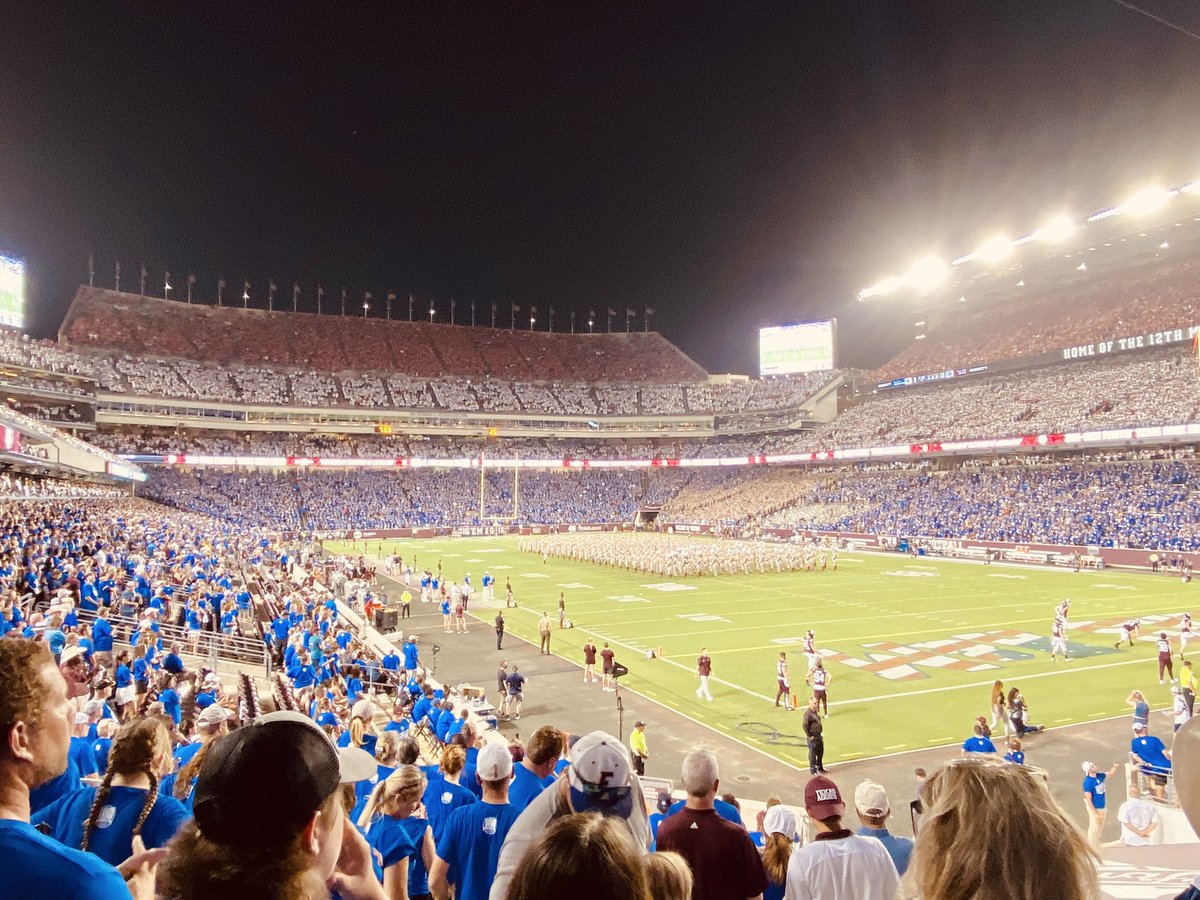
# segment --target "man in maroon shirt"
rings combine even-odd
[[[697,660],[697,673],[699,680],[699,686],[696,692],[697,697],[705,699],[710,702],[714,699],[709,690],[708,681],[711,674],[711,658],[708,653],[707,648],[701,648],[700,654]]]
[[[610,648],[608,642],[604,642],[603,647],[599,654],[602,661],[602,690],[606,692],[614,692],[616,690],[613,679],[613,661],[615,656],[614,652]]]
[[[597,649],[590,637],[586,642],[583,648],[584,658],[584,668],[583,679],[584,683],[593,682],[600,680],[595,677],[594,670],[597,653]]]
[[[658,829],[657,850],[678,852],[686,860],[693,874],[692,900],[744,900],[761,897],[768,883],[758,852],[744,828],[722,818],[715,810],[714,803],[719,787],[719,773],[717,759],[711,751],[699,750],[689,754],[682,763],[681,780],[687,792],[686,804],[681,811],[663,820]]]

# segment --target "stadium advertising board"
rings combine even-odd
[[[759,328],[760,376],[792,374],[832,370],[835,366],[836,318],[804,323],[797,323]]]
[[[1145,332],[1138,334],[1101,340],[999,362],[899,378],[877,384],[876,389],[889,389],[928,383],[986,373],[997,373],[1068,361],[1080,360],[1190,343],[1200,330],[1200,326],[1192,325]]]
[[[22,260],[0,256],[0,325],[21,329],[25,328],[25,266]]]

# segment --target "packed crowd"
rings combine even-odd
[[[167,505],[221,517],[240,524],[304,530],[482,525],[496,517],[516,523],[571,523],[583,521],[633,521],[644,498],[653,496],[643,490],[641,473],[607,471],[532,472],[521,475],[516,500],[511,472],[488,473],[485,477],[482,516],[479,472],[467,470],[390,470],[277,472],[154,468],[144,494]]]
[[[693,382],[705,379],[705,372],[657,333],[576,334],[482,328],[356,317],[336,317],[179,303],[82,286],[77,293],[60,333],[70,346],[90,345],[123,352],[139,358],[149,354],[225,364],[292,366],[329,372],[356,371],[397,371],[419,377],[490,377],[506,381],[641,382]]]
[[[660,375],[631,383],[596,380],[550,380],[544,371],[532,365],[524,380],[499,380],[495,374],[469,373],[455,376],[453,368],[433,373],[412,374],[381,359],[359,360],[361,371],[324,372],[277,363],[231,361],[219,366],[205,361],[163,356],[163,350],[152,342],[144,354],[122,349],[120,355],[89,346],[63,348],[49,342],[29,341],[14,331],[0,331],[0,361],[93,378],[100,389],[140,397],[161,397],[254,405],[511,413],[539,413],[551,415],[621,416],[711,414],[736,415],[798,408],[837,373],[821,372],[780,378],[708,384],[691,379],[664,385]],[[645,370],[654,372],[657,360],[652,353]]]
[[[1038,465],[982,466],[971,462],[945,471],[922,467],[787,473],[792,483],[776,486],[776,493],[790,498],[790,505],[758,519],[764,509],[763,496],[756,488],[758,472],[710,473],[691,481],[664,507],[664,517],[682,521],[768,525],[778,527],[910,536],[1192,551],[1200,548],[1200,505],[1191,491],[1200,483],[1200,465],[1194,458],[1112,462],[1062,462],[1044,458]],[[708,501],[715,495],[728,499],[725,507],[715,507]],[[748,499],[744,504],[738,499],[743,486]]]
[[[691,471],[667,468],[644,471],[563,470],[523,472],[515,484],[511,472],[488,472],[483,480],[484,515],[480,515],[480,473],[471,470],[253,471],[153,468],[145,495],[174,507],[217,516],[236,523],[306,531],[480,525],[499,519],[516,524],[630,523],[642,509],[661,506],[660,521],[735,526],[792,528],[908,536],[1183,550],[1200,549],[1200,507],[1192,491],[1200,478],[1200,464],[1193,458],[1071,462],[1044,455],[1035,464],[983,465],[971,462],[937,471],[926,466],[824,469],[755,469]]]
[[[932,385],[885,390],[846,410],[814,433],[809,446],[815,449],[880,446],[901,443],[1070,432],[1195,422],[1199,417],[1196,360],[1180,348],[1154,351],[1133,357],[1115,356],[1003,375],[982,376]]]
[[[1200,266],[1193,259],[1173,264],[1155,264],[1042,293],[1015,292],[1002,300],[965,308],[894,357],[875,374],[878,380],[934,372],[1055,351],[1100,340],[1133,337],[1157,331],[1200,324]]]
[[[163,511],[137,501],[37,504],[28,501],[0,506],[4,582],[12,586],[0,609],[0,730],[0,854],[0,895],[35,899],[68,896],[81,900],[141,897],[386,898],[549,900],[565,896],[603,896],[612,900],[686,900],[693,897],[855,900],[1005,898],[1087,900],[1097,895],[1096,840],[1074,825],[1013,741],[1003,762],[980,720],[958,759],[922,779],[915,842],[887,831],[892,806],[884,787],[868,779],[849,792],[819,769],[803,786],[803,816],[772,797],[756,820],[746,821],[723,789],[720,761],[707,749],[688,753],[679,772],[683,801],[663,793],[648,809],[637,773],[639,759],[618,737],[597,731],[575,736],[546,725],[518,743],[480,729],[461,699],[429,679],[413,636],[400,648],[375,645],[346,617],[370,614],[375,602],[367,560],[341,556],[317,567],[309,549],[274,542],[256,531]],[[211,613],[224,631],[225,601],[237,626],[266,614],[264,636],[278,667],[268,699],[245,674],[233,685],[195,665],[184,649],[163,644],[158,619]],[[993,699],[993,725],[1033,732],[1016,689]],[[1192,732],[1182,732],[1165,764],[1184,770],[1200,761]],[[1102,810],[1104,772],[1085,762],[1083,789]],[[1137,809],[1128,818],[1121,810],[1123,840],[1132,843],[1151,826]],[[1152,739],[1142,735],[1132,745],[1143,767],[1159,765]],[[558,549],[584,559],[586,541],[623,536],[576,535]],[[252,572],[258,599],[242,609],[245,572]],[[137,623],[129,632],[106,630],[108,621]],[[521,691],[520,675],[514,667],[505,688]],[[525,550],[550,553],[550,545],[531,541]]]

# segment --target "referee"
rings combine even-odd
[[[810,773],[814,775],[819,774],[825,774],[823,763],[824,744],[823,739],[823,724],[818,711],[818,701],[817,697],[811,697],[803,718],[802,728],[807,739],[809,757]]]
[[[636,773],[640,776],[645,775],[645,762],[649,755],[645,732],[645,721],[637,720],[630,736],[629,741]]]

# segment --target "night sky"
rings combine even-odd
[[[755,337],[760,324],[839,315],[845,362],[874,364],[911,337],[911,317],[895,306],[857,304],[855,292],[930,252],[958,256],[996,229],[1020,233],[1063,209],[1084,213],[1118,201],[1147,178],[1174,185],[1200,177],[1200,42],[1108,0],[1013,2],[793,2],[778,4],[394,4],[388,18],[367,18],[365,5],[6,3],[0,49],[0,253],[25,256],[33,272],[33,330],[52,334],[95,251],[99,283],[110,285],[113,259],[122,260],[124,286],[136,286],[138,263],[145,260],[155,294],[167,268],[181,296],[188,270],[197,273],[199,295],[212,300],[221,274],[229,296],[250,276],[260,306],[271,276],[286,307],[297,279],[311,309],[318,279],[332,298],[346,285],[357,299],[372,289],[378,309],[387,290],[458,303],[460,320],[473,298],[483,319],[497,301],[506,325],[509,304],[556,306],[556,330],[567,327],[569,310],[654,307],[653,325],[711,371],[756,372]],[[1200,7],[1191,0],[1143,0],[1144,9],[1200,34]]]

